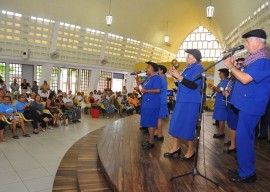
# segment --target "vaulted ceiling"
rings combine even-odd
[[[111,0],[111,13],[113,16],[113,24],[109,28],[105,23],[105,17],[109,11],[109,0],[0,0],[0,9],[20,13],[24,15],[40,17],[68,23],[112,33],[145,42],[165,49],[174,53],[176,53],[179,46],[188,34],[200,25],[202,25],[213,32],[221,43],[226,36],[240,23],[249,16],[266,0],[212,0],[212,4],[215,8],[214,18],[212,19],[211,26],[209,21],[206,17],[205,10],[207,5],[209,5],[209,0]],[[168,23],[168,33],[170,36],[171,47],[164,44],[164,36],[167,32],[167,21]]]

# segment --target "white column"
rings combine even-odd
[[[53,64],[47,63],[46,64],[42,64],[42,72],[41,76],[40,85],[42,85],[44,80],[45,80],[49,83],[47,84],[50,84],[51,75],[53,66]]]
[[[107,42],[108,37],[108,33],[105,33],[103,42],[100,54],[100,61],[104,59],[105,57],[105,53]]]
[[[128,73],[126,84],[126,88],[128,93],[130,93],[131,92],[133,87],[133,83],[135,79],[134,80],[134,76],[133,76],[129,74]]]
[[[50,53],[52,53],[56,51],[57,44],[58,34],[60,27],[60,22],[55,22],[53,33],[51,43],[50,49]]]
[[[95,69],[91,70],[90,76],[89,91],[89,92],[92,91],[97,90],[98,82],[99,81],[100,71],[102,70],[98,69]]]
[[[9,82],[9,67],[10,63],[8,62],[6,62],[6,70],[5,74],[6,78],[5,81],[7,89],[8,91],[10,87],[10,85],[13,81],[12,79],[12,82]],[[17,82],[18,84],[18,81]]]

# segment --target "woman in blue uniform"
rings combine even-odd
[[[225,89],[229,81],[228,76],[229,78],[229,70],[225,68],[224,68],[217,70],[220,72],[219,75],[221,80],[217,87],[212,85],[213,84],[208,84],[208,87],[212,89],[212,90],[216,92],[216,97],[214,107],[213,119],[218,120],[219,129],[219,133],[213,135],[213,138],[221,138],[225,137],[225,121],[227,121],[228,113],[228,106],[226,102],[224,101],[226,100],[222,92],[226,90]]]
[[[183,70],[181,74],[176,71],[174,67],[171,68],[170,72],[173,77],[178,81],[178,87],[176,99],[176,103],[172,117],[170,123],[169,133],[173,138],[173,145],[170,151],[164,154],[164,156],[169,158],[176,154],[180,155],[181,149],[179,146],[178,139],[181,138],[187,140],[188,144],[188,149],[184,157],[181,157],[180,160],[184,161],[192,159],[195,155],[193,147],[193,142],[195,134],[196,123],[198,118],[199,108],[201,100],[201,95],[200,91],[202,82],[202,76],[194,77],[201,72],[203,68],[200,62],[201,58],[201,52],[195,48],[186,50],[187,55],[186,60],[187,66]]]
[[[160,76],[157,73],[158,69],[158,65],[156,63],[150,62],[145,62],[148,64],[146,68],[146,72],[147,76],[145,80],[142,82],[140,82],[138,75],[135,76],[138,86],[140,83],[141,87],[141,93],[143,93],[142,99],[141,110],[141,118],[140,125],[143,127],[148,127],[149,135],[149,141],[147,141],[142,144],[143,148],[148,149],[154,147],[154,128],[156,128],[158,124],[159,113],[161,104],[160,95],[162,85],[162,81]]]
[[[155,138],[154,136],[155,141],[162,141],[164,140],[163,131],[162,123],[163,119],[167,117],[169,114],[168,110],[167,97],[167,87],[168,87],[166,74],[167,70],[167,68],[166,67],[162,65],[158,65],[158,73],[162,80],[162,85],[160,97],[161,97],[161,105],[159,114],[158,125],[156,132]]]
[[[233,92],[234,86],[236,80],[234,76],[232,74],[229,83],[228,81],[227,87],[226,87],[224,92],[224,96],[227,97],[229,109],[228,107],[228,115],[227,122],[228,126],[230,129],[230,140],[227,142],[223,144],[226,146],[228,146],[229,147],[225,150],[223,151],[226,153],[236,152],[236,129],[238,121],[238,109],[235,108],[231,102],[231,96]],[[245,59],[243,58],[239,58],[235,61],[237,62],[236,65],[237,68],[240,69]]]

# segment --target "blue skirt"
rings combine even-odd
[[[140,125],[143,127],[152,127],[156,128],[158,123],[159,114],[160,108],[141,108],[141,116]]]
[[[235,130],[236,130],[236,129],[238,122],[238,109],[234,108],[236,107],[230,106],[228,112],[228,116],[227,123],[229,128]]]
[[[167,117],[168,115],[169,117],[168,106],[167,104],[162,104],[160,108],[159,115],[159,119],[162,119]]]
[[[221,121],[227,121],[228,115],[228,108],[226,107],[215,107],[213,115],[213,119]]]
[[[173,136],[174,137],[180,138],[191,141],[194,140],[196,124],[197,122],[199,112],[199,108],[200,104],[198,103],[179,103],[177,102],[174,109],[170,123],[169,134]]]

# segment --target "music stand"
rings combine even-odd
[[[170,181],[172,181],[177,178],[183,177],[189,175],[197,176],[197,175],[202,177],[214,184],[218,187],[219,185],[218,183],[210,179],[204,175],[201,174],[198,170],[197,166],[199,151],[198,153],[200,138],[201,124],[202,120],[203,106],[203,95],[202,93],[201,100],[201,104],[199,112],[199,124],[198,128],[196,132],[196,142],[197,140],[196,147],[196,151],[194,161],[194,165],[193,169],[189,172],[181,175],[175,176],[170,178]],[[195,78],[197,77],[204,76],[204,73],[210,69],[211,68],[215,66],[222,61],[234,55],[235,51],[232,51],[230,54],[226,55],[220,60],[219,60],[202,71],[194,76]],[[202,80],[202,89],[204,89],[205,83],[205,77],[203,77]]]

